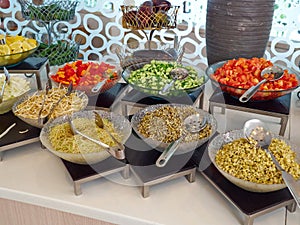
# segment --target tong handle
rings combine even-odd
[[[5,78],[5,79],[2,86],[0,94],[0,104],[3,100],[4,93],[5,87],[6,85],[10,83],[10,75],[8,71],[5,67],[3,67]]]

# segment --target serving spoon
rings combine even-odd
[[[274,81],[279,79],[283,76],[284,72],[282,68],[277,66],[270,66],[272,67],[268,67],[262,70],[261,75],[262,78],[264,79],[260,81],[260,82],[246,90],[243,95],[239,98],[239,101],[243,103],[248,102],[251,98],[259,89],[261,85],[268,81]],[[270,77],[272,78],[266,78],[265,75],[267,74],[274,75]]]
[[[272,153],[268,148],[272,140],[272,136],[270,132],[266,126],[263,122],[257,119],[251,119],[253,120],[249,120],[244,124],[243,133],[244,131],[244,136],[248,139],[249,143],[254,144],[258,147],[260,147],[264,150],[265,150],[267,154],[269,154],[271,158],[277,169],[281,172],[282,176],[283,179],[290,192],[298,206],[300,209],[300,186],[296,182],[292,175],[285,171],[281,166],[275,157]],[[255,141],[256,143],[253,142]]]
[[[165,95],[168,94],[170,90],[174,85],[177,80],[182,80],[188,77],[189,73],[187,69],[179,67],[177,68],[175,68],[170,71],[170,76],[172,77],[172,81],[164,86],[162,90],[159,91],[160,96],[161,95]]]
[[[198,114],[193,114],[187,117],[183,122],[185,130],[184,129],[183,133],[180,138],[174,141],[168,145],[168,146],[163,152],[157,160],[156,162],[156,166],[159,167],[164,167],[172,156],[176,151],[181,143],[189,133],[197,133],[204,129],[207,125],[207,119],[204,115],[204,117],[197,113]]]

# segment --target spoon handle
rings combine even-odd
[[[282,177],[285,183],[294,199],[300,209],[300,187],[295,180],[292,175],[285,171],[281,166],[275,157],[272,153],[268,148],[264,148],[265,151],[269,154],[272,159],[273,162],[277,168],[278,169],[281,171]]]
[[[300,208],[300,185],[294,180],[293,176],[288,173],[285,171],[281,171],[283,180],[285,181],[285,183],[294,199],[298,207]]]
[[[101,89],[105,84],[108,79],[109,78],[105,78],[105,79],[97,83],[91,90],[93,93],[96,93],[101,90]]]
[[[172,80],[171,82],[165,85],[161,91],[159,91],[160,96],[161,95],[165,95],[168,94],[170,90],[173,86],[175,82],[175,80]]]
[[[156,166],[159,167],[164,167],[167,163],[171,157],[175,152],[178,149],[179,145],[185,137],[187,135],[182,135],[180,138],[175,141],[174,141],[170,144],[169,145],[163,152],[157,160],[156,162]]]
[[[260,87],[263,83],[267,82],[267,79],[264,79],[262,80],[258,83],[255,85],[251,87],[247,90],[244,93],[239,99],[239,101],[244,103],[249,101],[254,94],[258,91]]]

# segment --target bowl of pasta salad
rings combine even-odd
[[[70,128],[69,120],[71,119],[77,130],[89,137],[100,141],[111,147],[115,146],[116,144],[106,131],[108,130],[120,143],[124,144],[131,134],[131,128],[129,120],[123,116],[113,112],[109,112],[102,110],[84,110],[86,111],[75,112],[71,117],[67,116],[61,116],[46,124],[42,129],[40,135],[41,143],[51,152],[55,155],[65,160],[78,164],[91,164],[98,163],[108,158],[110,155],[103,147],[78,134],[73,134]],[[94,111],[96,111],[102,118],[104,123],[105,129],[98,127],[95,122]]]

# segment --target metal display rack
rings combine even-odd
[[[157,7],[157,10],[155,6],[149,8],[149,6],[145,7],[140,6],[128,6],[122,5],[121,10],[123,14],[122,20],[122,24],[123,28],[134,30],[139,30],[143,32],[148,41],[151,41],[155,30],[167,29],[176,28],[177,26],[177,14],[180,6],[172,6],[163,14],[159,15],[158,12],[154,14],[149,15],[148,13],[144,11],[144,7],[150,9],[154,12],[158,10],[159,7]]]
[[[69,21],[73,19],[75,15],[75,10],[79,2],[75,1],[66,0],[68,1],[56,0],[47,0],[43,1],[43,4],[39,5],[34,4],[32,1],[26,0],[18,0],[21,6],[22,12],[23,17],[28,20],[35,20],[39,22],[44,26],[47,31],[48,37],[48,44],[52,44],[52,34],[54,31],[54,25],[60,21]]]
[[[30,0],[18,0],[21,6],[22,16],[27,20],[31,20],[36,21],[44,26],[47,33],[47,41],[39,40],[41,42],[39,48],[33,55],[39,57],[48,57],[50,65],[60,65],[73,60],[77,59],[79,50],[79,43],[67,39],[65,40],[59,40],[59,35],[55,32],[54,28],[57,23],[61,21],[69,21],[75,18],[75,11],[79,1],[75,1],[69,0],[65,1],[61,0],[44,0],[42,4],[39,5]]]
[[[279,135],[284,136],[289,118],[290,110],[291,98],[291,94],[286,95],[273,100],[266,101],[268,104],[264,101],[241,103],[238,99],[233,97],[228,94],[223,92],[218,89],[217,88],[212,95],[209,100],[209,109],[212,114],[214,113],[214,108],[219,106],[222,110],[223,115],[225,113],[225,109],[229,109],[265,115],[273,117],[280,118],[280,123],[281,127],[280,128]]]

